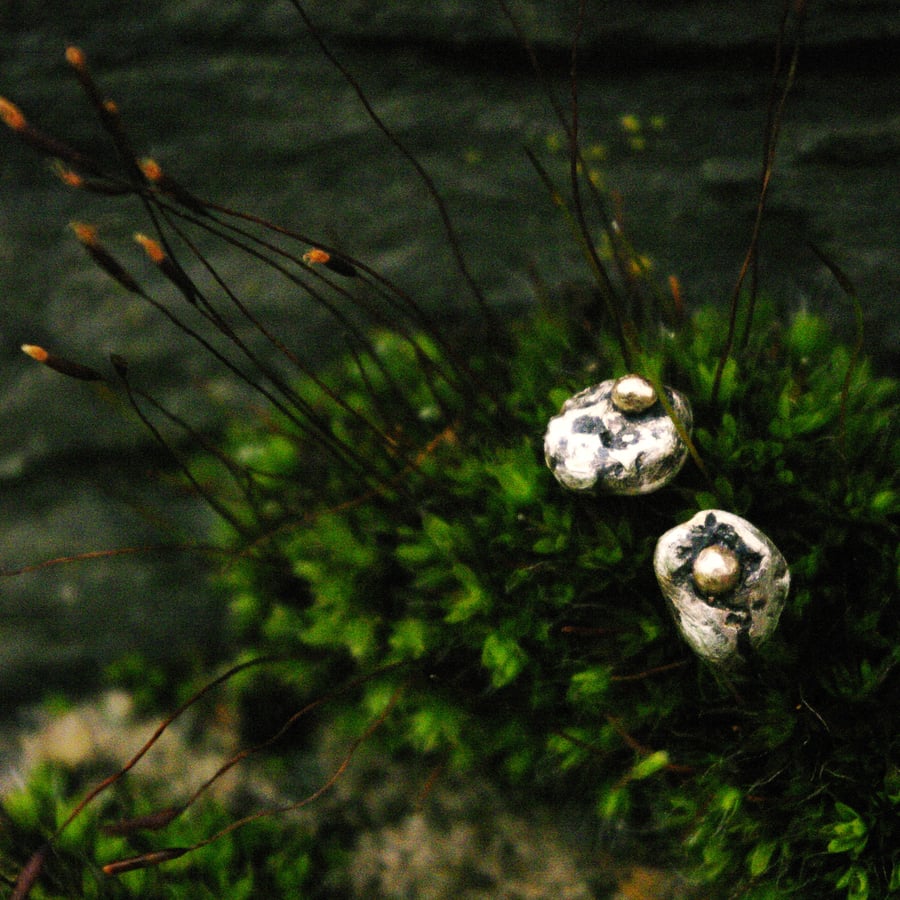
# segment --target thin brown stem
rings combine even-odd
[[[494,329],[499,325],[496,315],[489,305],[486,298],[469,270],[455,229],[446,206],[431,176],[421,163],[377,113],[357,80],[329,46],[299,0],[289,0],[303,21],[308,31],[330,63],[334,66],[356,94],[366,113],[375,126],[412,166],[435,206],[442,223],[447,240],[457,268],[479,306],[488,326]]]
[[[57,829],[52,837],[57,838],[86,807],[100,794],[125,777],[157,742],[162,735],[183,713],[216,687],[240,672],[253,667],[280,661],[282,657],[270,656],[263,656],[235,665],[207,684],[184,702],[159,725],[151,736],[131,759],[115,773],[109,776],[89,791]]]
[[[799,54],[801,17],[784,83],[779,92],[778,86],[782,71],[782,59],[787,37],[787,27],[794,0],[785,0],[776,43],[770,96],[764,140],[763,161],[755,215],[749,244],[731,295],[728,327],[725,342],[717,364],[710,400],[714,405],[718,399],[725,367],[734,347],[740,301],[741,291],[748,272],[753,271],[752,288],[747,307],[742,347],[746,346],[750,334],[758,289],[758,278],[757,273],[759,241],[774,165],[776,147],[787,98],[793,85]]]
[[[382,712],[372,720],[363,733],[352,742],[338,765],[327,780],[314,791],[299,801],[261,810],[236,820],[212,835],[188,847],[174,847],[157,850],[107,864],[102,868],[106,874],[114,875],[140,868],[155,866],[203,848],[247,825],[266,818],[299,810],[315,802],[331,789],[346,771],[356,752],[388,718],[408,686],[408,681],[398,685]]]

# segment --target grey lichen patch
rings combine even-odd
[[[688,450],[650,384],[638,376],[630,375],[618,380],[608,380],[579,392],[565,402],[559,414],[550,420],[545,434],[544,449],[547,464],[559,482],[568,489],[582,491],[596,490],[613,494],[636,495],[655,491],[671,481],[685,462]],[[680,393],[666,386],[666,397],[684,429],[689,433],[692,426],[692,415],[689,401]]]
[[[658,581],[682,636],[699,656],[717,665],[732,666],[746,660],[750,652],[774,633],[785,603],[790,583],[789,571],[785,559],[769,538],[753,525],[740,517],[722,510],[703,510],[686,522],[666,532],[658,541],[654,556],[654,567]]]

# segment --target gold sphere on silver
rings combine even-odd
[[[737,515],[721,510],[703,510],[686,522],[666,532],[658,541],[653,561],[656,576],[681,635],[696,653],[707,661],[725,668],[736,668],[749,659],[756,647],[770,637],[776,628],[785,604],[790,584],[790,573],[785,559],[769,538],[753,525]]]
[[[654,491],[666,485],[675,477],[687,458],[688,449],[650,382],[637,374],[605,381],[581,391],[566,401],[559,414],[550,419],[544,438],[544,450],[546,463],[562,486],[570,490],[599,492],[624,495],[639,495]],[[666,402],[678,420],[682,433],[690,433],[692,426],[692,411],[687,398],[675,389],[664,387]]]
[[[701,594],[716,596],[722,595],[733,589],[738,583],[741,573],[740,563],[734,551],[720,544],[713,544],[700,551],[693,564],[692,575],[695,586]]]
[[[652,384],[648,380],[637,374],[628,374],[617,379],[613,384],[611,396],[613,405],[621,412],[626,414],[644,412],[655,404],[659,398]]]

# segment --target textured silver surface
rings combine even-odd
[[[705,510],[664,534],[658,541],[654,556],[654,567],[658,581],[682,636],[697,654],[715,664],[726,666],[736,665],[748,658],[754,648],[771,636],[777,626],[789,590],[790,576],[786,560],[767,536],[741,517],[721,510]],[[714,555],[723,549],[732,554],[740,569],[732,588],[716,585],[718,592],[705,591],[698,587],[697,562],[704,568],[702,553],[710,563],[709,548],[715,548]]]
[[[580,392],[566,401],[559,414],[550,420],[544,439],[544,451],[547,464],[561,485],[569,489],[583,491],[590,490],[629,495],[643,494],[659,489],[675,477],[687,457],[687,447],[678,435],[674,424],[658,399],[645,409],[629,412],[618,409],[612,395],[618,380],[608,380]],[[692,413],[687,399],[679,392],[667,387],[665,396],[689,434],[692,426]]]

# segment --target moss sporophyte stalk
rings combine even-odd
[[[162,277],[144,286],[91,224],[72,227],[90,257],[127,291],[148,302],[257,396],[260,414],[231,419],[217,437],[196,430],[143,389],[124,358],[87,365],[29,343],[23,351],[62,374],[98,383],[119,397],[172,456],[174,472],[218,514],[218,525],[192,548],[208,558],[230,622],[233,662],[213,681],[159,689],[176,706],[142,750],[87,792],[74,774],[53,767],[35,771],[25,789],[4,798],[3,873],[15,896],[66,896],[76,889],[107,896],[193,895],[199,884],[213,896],[327,896],[352,839],[344,830],[306,831],[279,814],[314,804],[345,775],[363,744],[388,759],[415,756],[440,777],[488,775],[519,798],[536,797],[572,809],[631,858],[678,870],[702,897],[879,897],[900,889],[900,648],[896,380],[876,376],[857,345],[847,347],[811,312],[786,313],[754,288],[736,288],[731,308],[685,308],[678,286],[660,290],[613,216],[579,148],[577,103],[562,116],[571,180],[565,194],[549,164],[532,153],[538,175],[571,225],[597,283],[591,290],[553,289],[528,314],[503,319],[475,289],[475,318],[452,336],[406,293],[359,260],[309,237],[197,197],[157,161],[137,159],[114,104],[102,98],[82,52],[66,54],[123,163],[116,173],[38,129],[8,100],[0,109],[12,132],[54,160],[66,186],[110,196],[136,196],[144,204],[154,236],[134,236]],[[567,399],[600,382],[605,416],[635,417],[668,445],[654,489],[579,493],[564,489],[545,464],[544,434]],[[197,247],[196,234],[214,237],[311,296],[346,334],[347,352],[323,370],[313,367],[267,328]],[[248,740],[196,792],[173,797],[161,779],[138,781],[143,754],[174,721],[214,691]],[[207,788],[248,757],[267,755],[276,778],[281,739],[297,740],[314,718],[341,742],[339,762],[310,793],[237,812],[207,799]],[[783,26],[777,72],[759,207],[763,211],[781,113],[797,57]],[[682,615],[697,593],[725,615],[713,638],[671,616],[659,584]],[[455,254],[462,253],[434,185],[422,170]],[[146,682],[149,670],[131,661],[118,668],[126,683]],[[266,354],[244,339],[248,326],[267,342]],[[720,639],[729,661],[736,646],[743,663],[721,666]],[[850,278],[827,260],[855,304]],[[741,277],[753,268],[757,228]]]

